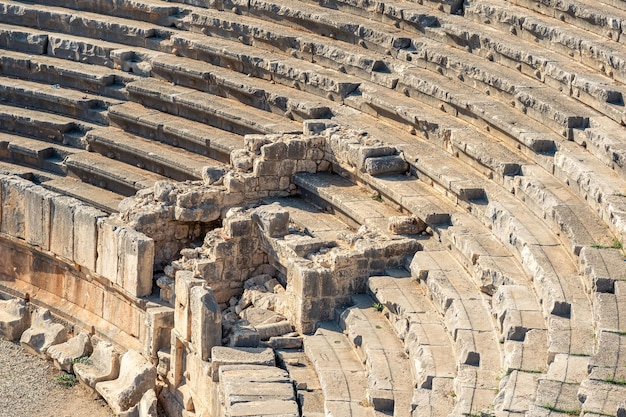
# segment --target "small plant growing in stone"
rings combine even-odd
[[[73,387],[77,383],[77,379],[75,375],[66,373],[64,373],[54,378],[54,381],[59,384],[68,389]]]
[[[372,308],[379,312],[382,312],[384,308],[384,305],[380,303],[376,302],[372,304]]]
[[[80,364],[91,365],[92,363],[91,359],[87,356],[81,356],[83,357],[76,358],[72,360],[72,364]]]

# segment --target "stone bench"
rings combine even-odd
[[[207,62],[222,67],[226,67],[256,77],[268,80],[291,87],[297,86],[299,89],[329,98],[336,101],[340,101],[355,90],[360,83],[359,79],[303,60],[257,49],[251,46],[215,37],[208,38],[202,34],[186,32],[172,35],[173,46],[181,56]]]
[[[45,188],[63,195],[66,195],[82,201],[107,213],[114,213],[118,211],[118,207],[123,198],[122,195],[82,182],[73,178],[59,176],[46,181],[40,184]]]
[[[110,105],[119,104],[119,102],[79,91],[60,88],[58,84],[48,85],[22,80],[18,81],[14,79],[0,78],[0,101],[26,107],[35,108],[39,110],[48,111],[74,118],[81,119],[89,122],[103,124],[107,124],[106,110]]]
[[[115,379],[95,383],[95,390],[103,397],[114,413],[118,414],[129,409],[139,403],[144,394],[151,389],[155,389],[157,373],[156,368],[151,364],[139,353],[133,350],[129,350],[121,358],[119,376]]]
[[[225,163],[230,162],[230,153],[235,149],[243,147],[243,141],[241,136],[197,122],[144,107],[136,103],[129,102],[109,108],[109,117],[111,125],[118,127],[127,132],[170,145],[182,148],[187,150]]]
[[[509,30],[512,26],[516,31],[516,35],[523,39],[533,42],[537,41],[542,46],[566,56],[571,56],[582,63],[594,68],[603,67],[601,71],[618,81],[623,82],[626,78],[623,60],[611,58],[621,56],[624,46],[615,42],[607,42],[605,37],[599,36],[591,32],[568,25],[558,20],[549,18],[533,12],[528,9],[498,2],[475,2],[472,7],[467,10],[466,16],[477,21],[483,21],[487,19],[504,30]]]
[[[12,341],[18,340],[26,329],[29,328],[30,314],[24,301],[20,299],[8,299],[6,300],[0,300],[0,337],[5,340]]]
[[[154,58],[151,62],[152,66],[152,75],[182,86],[237,100],[246,105],[299,120],[331,117],[330,102],[304,92],[277,84],[273,85],[266,81],[246,76],[239,73],[191,59],[166,55]]]
[[[339,324],[350,340],[354,344],[364,363],[368,374],[368,398],[375,410],[392,412],[396,416],[410,416],[412,389],[409,357],[405,354],[403,345],[390,328],[388,323],[383,315],[373,307],[374,300],[366,295],[353,295],[352,300],[353,304],[341,313],[339,319]]]
[[[301,125],[276,115],[249,107],[237,102],[183,87],[174,86],[158,80],[146,79],[131,83],[127,85],[131,100],[152,108],[196,121],[207,123],[224,130],[241,134],[258,133],[296,133],[301,131]]]
[[[222,165],[222,163],[206,157],[181,149],[130,134],[116,128],[107,127],[90,131],[85,137],[90,150],[115,159],[130,165],[140,167],[178,181],[202,179],[202,171],[204,167]]]
[[[23,332],[20,338],[20,343],[23,348],[30,353],[46,360],[49,359],[48,349],[52,346],[60,344],[66,341],[68,336],[67,330],[62,324],[54,322],[50,313],[48,310],[37,309],[32,313],[31,318],[30,327]]]
[[[584,201],[578,201],[579,197],[563,187],[563,183],[547,172],[534,166],[525,166],[523,170],[524,175],[516,177],[513,182],[516,196],[522,199],[527,206],[539,217],[545,219],[556,235],[561,237],[564,245],[569,246],[573,254],[578,255],[583,246],[612,246],[614,238],[608,231],[606,225]]]
[[[18,23],[22,26],[63,33],[70,33],[74,36],[98,39],[109,42],[114,42],[151,49],[155,49],[163,40],[168,38],[172,30],[156,26],[152,24],[126,19],[111,17],[106,17],[93,13],[85,13],[78,15],[67,9],[51,6],[39,5],[35,7],[21,3],[6,1],[0,3],[0,7],[3,11],[0,22],[11,24]]]
[[[328,207],[336,213],[345,216],[349,223],[357,228],[361,225],[365,225],[379,231],[386,232],[388,228],[389,217],[401,215],[401,213],[382,202],[372,199],[372,195],[364,191],[346,179],[336,175],[319,173],[315,174],[299,173],[294,178],[294,183],[300,187],[300,192],[308,196],[315,197],[322,206]]]
[[[574,141],[580,145],[619,175],[622,180],[626,180],[626,134],[615,124],[604,121],[600,123],[593,123],[591,127],[574,136]]]
[[[13,162],[31,166],[36,169],[43,169],[59,175],[63,175],[62,156],[62,151],[48,142],[24,137],[6,134],[0,134],[0,157]]]
[[[618,9],[607,9],[606,6],[600,6],[596,3],[583,0],[570,0],[562,2],[552,1],[524,0],[514,0],[512,3],[518,6],[526,8],[588,31],[593,32],[603,37],[607,37],[615,41],[621,41],[622,28],[626,23],[626,12]]]
[[[338,326],[333,323],[324,323],[313,335],[304,337],[304,350],[308,358],[313,364],[320,382],[324,396],[326,414],[339,415],[349,417],[373,417],[375,413],[374,409],[366,403],[367,375],[361,362],[358,358],[346,336],[342,334]]]
[[[134,195],[138,190],[151,187],[158,181],[166,180],[167,178],[161,175],[154,173],[116,161],[98,154],[89,152],[81,152],[68,156],[65,163],[68,169],[68,175],[76,177],[82,181],[111,191],[126,196]]]
[[[81,137],[87,131],[95,127],[95,125],[85,122],[81,122],[67,117],[44,112],[5,105],[0,105],[0,127],[3,131],[28,136],[46,141],[50,143],[55,142],[72,145],[80,142]]]
[[[368,281],[368,290],[380,304],[386,306],[383,312],[391,324],[398,337],[404,342],[405,348],[411,358],[416,388],[434,390],[434,380],[440,379],[454,378],[456,374],[456,368],[454,362],[454,352],[442,320],[432,311],[433,307],[413,278],[404,271],[393,271],[391,275],[385,276],[371,276]]]
[[[99,66],[80,63],[43,55],[34,56],[28,53],[3,50],[0,60],[0,72],[4,75],[51,85],[58,84],[65,87],[97,94],[118,99],[125,99],[125,93],[124,84],[136,78],[131,74],[126,73]]]
[[[94,390],[95,386],[98,382],[114,380],[118,377],[120,369],[120,363],[118,354],[110,343],[102,341],[95,345],[93,351],[88,360],[75,363],[73,366],[73,370],[79,381]]]

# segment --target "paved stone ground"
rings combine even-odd
[[[86,390],[77,385],[71,388],[66,388],[59,384],[55,378],[64,373],[57,370],[49,363],[28,354],[17,344],[0,340],[0,417],[110,417],[114,415],[103,400],[93,398]]]

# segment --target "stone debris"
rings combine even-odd
[[[24,301],[20,299],[12,298],[14,299],[0,300],[0,337],[9,341],[14,341],[19,339],[24,332],[30,325],[30,314]]]
[[[118,414],[129,409],[139,403],[147,392],[155,389],[157,372],[155,367],[144,359],[142,355],[135,351],[129,350],[121,358],[119,376],[115,379],[108,381],[103,381],[95,383],[95,389],[105,400],[114,412]]]

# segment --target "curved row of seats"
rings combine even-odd
[[[370,279],[370,291],[386,308],[385,313],[413,363],[417,392],[410,402],[400,394],[397,404],[431,404],[431,415],[473,413],[492,408],[511,413],[580,407],[579,394],[599,380],[580,373],[567,374],[567,369],[585,367],[583,359],[595,354],[594,330],[610,299],[585,293],[588,273],[579,271],[576,257],[588,247],[607,247],[626,237],[625,165],[626,137],[621,132],[623,99],[619,60],[606,61],[607,50],[619,58],[622,48],[617,42],[601,48],[593,35],[568,26],[578,18],[558,22],[544,17],[520,18],[528,10],[494,2],[472,2],[462,17],[445,13],[460,10],[451,3],[371,2],[331,1],[324,8],[311,1],[223,1],[224,11],[153,0],[96,2],[45,1],[38,4],[7,0],[0,2],[0,43],[3,53],[0,69],[0,129],[13,135],[3,140],[2,158],[30,168],[44,185],[55,183],[60,189],[67,175],[124,196],[166,177],[178,180],[200,178],[203,166],[225,163],[247,133],[298,133],[301,119],[326,118],[365,131],[402,151],[415,177],[374,177],[347,170],[353,182],[367,183],[387,201],[427,222],[435,236],[414,259],[411,278]],[[356,298],[343,323],[352,339],[370,334],[360,327],[351,328],[367,300]],[[381,289],[387,285],[413,285],[409,308]],[[372,336],[354,347],[372,361],[383,360]],[[360,226],[366,219],[337,199],[328,202]],[[375,409],[385,409],[397,401],[376,392],[372,397]],[[302,191],[319,194],[303,176],[296,181]],[[437,340],[425,340],[419,329],[433,325]],[[454,370],[438,355],[443,351],[455,358]],[[551,33],[541,32],[543,20],[555,25]],[[421,318],[417,307],[437,312]],[[578,63],[568,62],[571,50],[579,55]],[[486,19],[497,24],[495,29],[483,26]],[[605,411],[614,405],[606,400],[601,407]],[[507,374],[498,385],[501,369]]]

